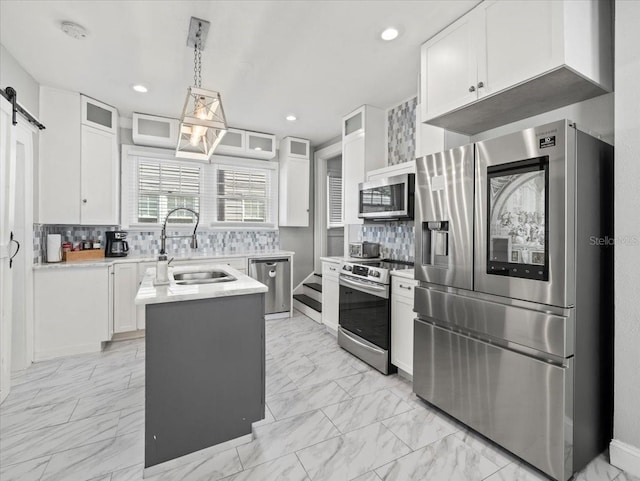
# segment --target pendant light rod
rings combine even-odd
[[[194,49],[199,42],[199,49],[204,50],[208,33],[210,26],[210,22],[195,17],[191,17],[189,28],[189,31],[187,39],[187,46]]]

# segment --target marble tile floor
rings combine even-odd
[[[396,375],[384,376],[336,346],[336,338],[310,319],[298,313],[294,318],[266,321],[266,418],[255,425],[253,441],[145,479],[152,481],[342,481],[413,481],[543,481],[547,478],[425,404],[412,393],[411,383]],[[72,357],[34,364],[29,369],[14,374],[12,391],[0,408],[0,477],[1,481],[141,481],[144,437],[144,340],[111,342],[102,353]],[[640,481],[610,465],[602,454],[573,479],[577,481]]]

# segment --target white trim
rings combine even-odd
[[[102,345],[100,341],[93,343],[78,344],[70,347],[40,351],[36,351],[34,354],[34,361],[43,361],[65,356],[98,352],[102,351]]]
[[[640,477],[640,449],[636,447],[623,442],[617,439],[613,439],[610,444],[609,450],[610,452],[610,462],[611,464],[636,477]]]
[[[143,473],[143,478],[147,478],[189,463],[197,461],[201,461],[208,458],[213,454],[221,452],[253,441],[253,433],[250,433],[239,437],[185,455],[150,467],[144,468]]]
[[[327,161],[342,154],[342,140],[319,150],[314,153],[315,176],[314,223],[314,272],[321,272],[321,264],[320,257],[326,256],[327,250],[327,241],[326,237],[327,225],[327,201],[325,180],[327,173]]]

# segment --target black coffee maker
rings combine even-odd
[[[123,231],[106,231],[106,236],[105,257],[122,257],[127,256],[129,249],[127,241],[126,242],[127,233]]]

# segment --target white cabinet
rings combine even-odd
[[[81,137],[81,107],[80,94],[43,86],[40,90],[40,119],[47,127],[39,133],[38,185],[38,212],[36,217],[39,223],[48,224],[77,224],[80,220],[80,205],[81,193],[80,189]]]
[[[135,299],[138,288],[138,264],[134,262],[128,262],[126,263],[116,263],[113,267],[113,333],[119,333],[133,331],[137,330],[137,307],[135,304]]]
[[[103,225],[114,225],[119,223],[119,164],[117,144],[117,112],[114,108],[75,93],[42,86],[40,93],[41,118],[48,128],[40,134],[40,156],[38,166],[38,222],[48,224]]]
[[[392,276],[391,297],[391,363],[404,371],[409,375],[413,375],[413,341],[414,321],[415,315],[413,310],[414,304],[414,291],[417,281],[398,276]]]
[[[138,145],[167,148],[175,148],[178,142],[178,136],[180,121],[177,119],[156,116],[138,113],[133,113],[132,118],[132,138],[134,143]]]
[[[365,181],[366,173],[370,170],[381,168],[385,166],[385,148],[387,140],[384,111],[377,108],[364,105],[343,118],[342,130],[343,136],[342,176],[343,192],[343,216],[344,224],[362,224],[363,220],[358,218],[359,202],[359,193],[358,184]]]
[[[227,155],[269,160],[275,157],[276,153],[276,135],[249,131],[239,129],[229,128],[214,151],[215,155]]]
[[[82,116],[82,124],[99,129],[112,134],[117,134],[117,110],[113,107],[81,94]]]
[[[100,350],[102,341],[110,341],[111,309],[109,270],[108,266],[84,266],[72,268],[42,268],[34,271],[34,322],[35,326],[34,339],[34,357],[36,361],[50,358]]]
[[[427,124],[422,122],[422,115],[421,106],[419,102],[416,109],[416,125],[415,148],[415,157],[417,158],[451,149],[457,147],[470,143],[470,137],[463,134],[459,134],[436,126]]]
[[[80,171],[81,204],[80,223],[91,225],[112,225],[119,224],[119,167],[117,142],[115,134],[83,124],[82,129],[82,151]]]
[[[337,332],[339,317],[339,264],[330,262],[322,262],[322,323],[332,330]]]
[[[610,5],[597,1],[547,0],[523,2],[490,0],[483,2],[470,12],[425,43],[421,49],[421,104],[423,120],[450,130],[471,134],[606,93],[612,89],[612,37]]]
[[[286,137],[280,142],[279,159],[279,226],[309,226],[309,212],[310,182],[309,177],[310,173],[309,140]]]

